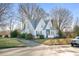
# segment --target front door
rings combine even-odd
[[[46,37],[47,39],[49,34],[50,36],[50,30],[48,29],[46,29]]]

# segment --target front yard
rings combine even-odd
[[[50,45],[66,45],[70,43],[72,41],[70,40],[74,38],[62,38],[60,39],[37,39],[34,41],[41,43],[41,44]]]
[[[23,46],[23,43],[19,42],[16,38],[0,38],[0,49],[3,48],[7,48],[16,47]]]
[[[0,50],[0,56],[47,56],[45,55],[50,56],[55,56],[53,55],[58,56],[62,55],[63,57],[63,55],[66,56],[66,55],[69,56],[70,55],[75,56],[79,56],[79,51],[78,53],[79,49],[79,48],[71,47],[71,45],[68,45],[70,42],[72,38],[70,38],[62,39],[64,38],[60,39],[43,39],[29,40],[22,39],[18,40],[15,38],[0,38],[0,48],[15,47],[17,48],[15,48],[1,49]],[[23,43],[26,44],[27,47],[22,47],[18,48],[16,47],[23,45]]]
[[[36,46],[41,44],[48,45],[68,45],[71,41],[72,38],[68,38],[56,39],[41,39],[29,40],[25,40],[25,39],[21,41],[21,39],[19,40],[16,39],[18,38],[0,38],[0,49],[3,48],[8,48],[15,47],[26,46],[24,45],[29,46]]]

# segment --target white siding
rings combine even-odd
[[[46,24],[45,24],[44,20],[41,19],[36,28],[35,32],[41,32],[38,34],[43,34],[43,28],[44,28]]]
[[[48,25],[47,23],[46,29],[50,29],[51,31],[52,25],[52,24],[50,20],[49,19]]]
[[[46,30],[42,30],[42,32],[45,38],[46,38]]]
[[[45,25],[45,22],[41,19],[36,28],[36,31],[42,31]]]
[[[34,29],[30,21],[28,20],[27,19],[26,26],[26,30],[25,28],[24,32],[34,34]]]
[[[48,28],[50,31],[50,35],[49,33],[48,38],[55,38],[53,37],[57,36],[57,32],[56,29],[54,29],[52,25],[51,21],[50,19],[46,27],[47,30]]]

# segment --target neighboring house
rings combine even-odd
[[[73,32],[73,28],[71,27],[67,27],[63,29],[63,32]]]
[[[53,38],[57,36],[58,36],[57,31],[55,28],[53,28],[51,20],[46,20],[40,19],[42,20],[27,20],[26,29],[25,28],[24,32],[29,33],[30,33],[36,37],[38,35],[44,35],[45,38]]]
[[[0,36],[5,37],[6,36],[10,37],[10,31],[8,25],[4,24],[0,24]]]

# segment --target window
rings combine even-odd
[[[79,36],[77,36],[76,39],[79,39]]]
[[[50,32],[51,35],[55,33],[51,30],[51,34]]]
[[[42,31],[40,31],[40,35],[42,35]]]
[[[49,36],[50,34],[50,30],[48,28],[46,31]]]
[[[36,35],[42,35],[42,31],[36,31]]]
[[[37,36],[39,34],[37,30],[36,33]]]

